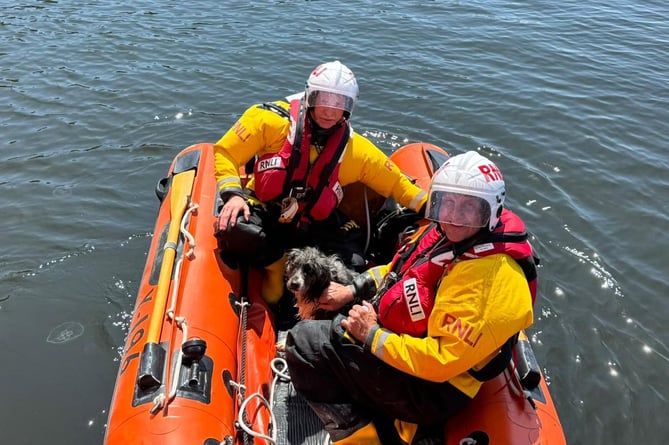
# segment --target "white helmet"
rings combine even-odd
[[[358,99],[359,90],[355,76],[352,71],[339,61],[335,61],[322,64],[315,68],[310,75],[306,84],[306,104],[308,108],[316,106],[323,106],[342,109],[349,117]]]
[[[426,212],[426,218],[437,221],[457,225],[475,227],[483,227],[487,226],[490,231],[494,230],[500,218],[505,197],[505,184],[501,173],[495,164],[475,151],[469,151],[465,153],[451,157],[437,170],[432,178]]]

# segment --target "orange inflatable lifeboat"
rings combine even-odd
[[[213,144],[191,145],[176,156],[165,179],[155,189],[161,203],[119,369],[110,409],[104,445],[159,444],[163,445],[306,444],[323,444],[327,437],[318,419],[292,389],[285,364],[276,348],[276,341],[286,332],[276,331],[272,313],[260,296],[260,272],[252,269],[231,269],[220,260],[213,231],[219,205],[214,172]],[[557,414],[526,337],[521,336],[516,356],[505,373],[486,383],[469,408],[446,426],[446,445],[503,444],[566,444]],[[391,157],[407,175],[427,189],[432,172],[449,156],[441,148],[419,142],[400,148]],[[379,209],[370,190],[370,194],[350,193],[354,201],[367,196],[367,218]]]

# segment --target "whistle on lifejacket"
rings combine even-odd
[[[281,202],[281,210],[279,218],[279,223],[290,223],[294,217],[297,213],[299,206],[296,198],[291,196],[284,198]]]

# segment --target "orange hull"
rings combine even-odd
[[[270,425],[272,417],[267,402],[274,377],[270,364],[277,354],[272,316],[259,294],[260,274],[251,269],[247,280],[242,280],[240,270],[232,270],[219,260],[213,229],[218,202],[214,173],[213,144],[197,144],[183,150],[173,161],[161,204],[112,398],[104,445],[165,444],[243,444],[243,436],[238,427],[240,417],[256,432],[266,436],[279,428]],[[566,444],[553,402],[542,379],[539,390],[533,392],[536,409],[524,398],[513,391],[514,386],[504,374],[486,383],[468,411],[448,423],[446,445],[458,445],[475,430],[486,434],[492,444]],[[432,171],[429,160],[435,153],[425,153],[435,148],[426,144],[411,144],[391,156],[401,168],[425,187]],[[180,226],[187,231],[171,244],[170,234],[173,221],[181,222],[183,213],[184,221]],[[194,181],[184,187],[182,172],[195,170]],[[187,207],[180,210],[176,194],[188,192]],[[167,274],[162,270],[173,254],[174,262]],[[261,437],[254,437],[255,444],[271,443]],[[287,437],[278,437],[277,444],[291,443]],[[243,400],[248,400],[243,415],[239,412]],[[204,356],[198,338],[206,342]],[[243,281],[249,282],[247,288],[240,286]]]
[[[105,444],[199,444],[223,442],[226,437],[236,438],[235,423],[239,406],[238,390],[233,382],[245,385],[246,396],[257,391],[265,391],[272,375],[268,362],[275,356],[275,334],[267,308],[259,296],[257,272],[251,271],[249,279],[246,342],[247,358],[242,382],[242,359],[240,355],[242,338],[239,308],[235,303],[241,296],[239,271],[233,271],[218,260],[216,240],[213,235],[217,197],[211,144],[196,144],[178,154],[170,170],[171,174],[177,162],[192,164],[196,171],[190,202],[198,206],[188,217],[187,228],[196,242],[194,247],[188,240],[180,242],[175,265],[181,259],[181,273],[170,282],[166,309],[174,308],[174,320],[163,314],[159,341],[169,358],[159,372],[160,386],[156,389],[142,389],[138,383],[144,345],[147,339],[158,286],[157,272],[161,266],[164,236],[171,221],[171,189],[162,202],[120,366],[109,415]],[[200,376],[204,381],[197,385],[180,384],[171,400],[155,407],[161,397],[169,398],[173,382],[184,370],[175,371],[174,360],[183,342],[193,337],[206,340],[207,373]],[[259,429],[268,423],[269,416],[261,407],[255,419],[251,403],[250,416]],[[193,259],[187,258],[185,254],[193,247]],[[251,366],[252,361],[262,366]]]
[[[505,444],[514,445],[518,444],[539,445],[566,445],[566,440],[550,394],[542,377],[539,386],[530,393],[531,402],[522,392],[518,393],[517,378],[510,373],[506,372],[485,383],[469,407],[458,416],[450,420],[446,428],[447,438],[446,445],[461,445],[464,438],[485,437],[489,442],[479,441],[478,444]],[[527,342],[527,338],[522,332],[519,342]]]

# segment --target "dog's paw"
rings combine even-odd
[[[276,345],[275,346],[277,351],[280,352],[285,352],[286,348],[286,342],[285,337],[284,339],[277,341]]]

